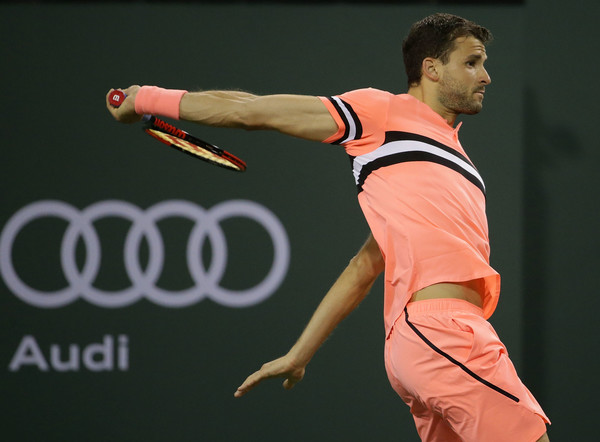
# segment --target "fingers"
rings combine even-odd
[[[234,394],[234,397],[241,397],[244,395],[256,386],[265,378],[264,374],[261,374],[261,369],[248,377],[238,388]]]
[[[299,379],[286,378],[288,379],[284,380],[283,385],[284,389],[289,390],[290,390],[301,380]]]
[[[118,108],[110,104],[110,98],[117,89],[110,89],[106,95],[105,100],[107,109],[116,120],[123,123],[133,123],[141,120],[142,116],[135,113],[135,109],[134,102],[139,86],[135,85],[136,86],[131,86],[125,89],[121,89],[126,95],[126,97]]]
[[[303,377],[306,370],[302,367],[294,367],[285,358],[281,358],[263,365],[261,369],[249,376],[238,388],[234,394],[234,397],[241,397],[257,386],[261,382],[266,379],[278,377],[282,377],[286,378],[283,383],[283,387],[287,390],[292,389]]]
[[[259,370],[247,377],[247,378],[237,390],[234,396],[237,397],[241,397],[249,391],[258,385],[262,380],[280,375],[273,366],[277,361],[274,361],[263,365],[260,370]]]

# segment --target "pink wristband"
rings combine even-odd
[[[142,86],[139,90],[135,98],[135,113],[142,115],[147,114],[164,116],[178,120],[180,115],[179,106],[182,96],[188,91],[184,90],[165,89],[154,86]]]

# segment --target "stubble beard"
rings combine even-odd
[[[476,99],[474,93],[482,88],[475,88],[471,89],[463,85],[452,77],[445,79],[440,79],[440,86],[439,101],[443,106],[457,114],[473,115],[479,113],[482,109],[483,106],[482,102]]]

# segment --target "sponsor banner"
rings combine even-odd
[[[275,292],[286,276],[290,257],[290,244],[284,226],[271,211],[255,202],[244,200],[231,200],[220,203],[207,210],[190,201],[172,200],[160,202],[145,210],[125,201],[111,200],[97,202],[80,211],[67,203],[59,201],[40,201],[29,204],[10,217],[0,236],[0,274],[14,295],[30,305],[42,308],[59,308],[71,303],[80,297],[97,306],[107,308],[119,308],[133,304],[143,297],[160,306],[178,308],[190,306],[207,297],[224,306],[242,308],[262,302]],[[33,220],[54,217],[67,221],[68,226],[62,238],[60,258],[63,273],[68,282],[68,287],[53,291],[42,291],[34,288],[20,277],[13,262],[13,251],[17,235]],[[227,267],[227,241],[219,223],[233,217],[247,218],[259,224],[269,234],[274,252],[272,265],[262,281],[254,286],[239,290],[223,288],[220,283]],[[125,269],[131,283],[126,289],[108,292],[93,286],[99,271],[101,262],[100,238],[94,228],[94,222],[105,217],[123,218],[132,223],[127,234],[123,253]],[[157,224],[160,220],[174,217],[187,219],[194,223],[187,245],[187,267],[196,285],[183,290],[175,291],[158,287],[157,282],[162,272],[165,259],[165,248]],[[85,246],[85,260],[81,270],[76,261],[76,244],[81,237]],[[206,239],[210,242],[212,256],[208,269],[204,267],[201,250]],[[149,259],[145,269],[141,266],[139,253],[142,240],[148,241]]]

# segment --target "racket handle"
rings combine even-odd
[[[109,103],[113,106],[118,108],[120,106],[127,96],[123,91],[119,90],[114,90],[112,94],[110,95],[109,99]]]
[[[112,94],[110,95],[109,99],[109,103],[113,106],[117,108],[121,105],[127,96],[122,90],[114,90]],[[143,115],[142,120],[142,121],[146,122],[150,120],[151,119],[151,115]]]

